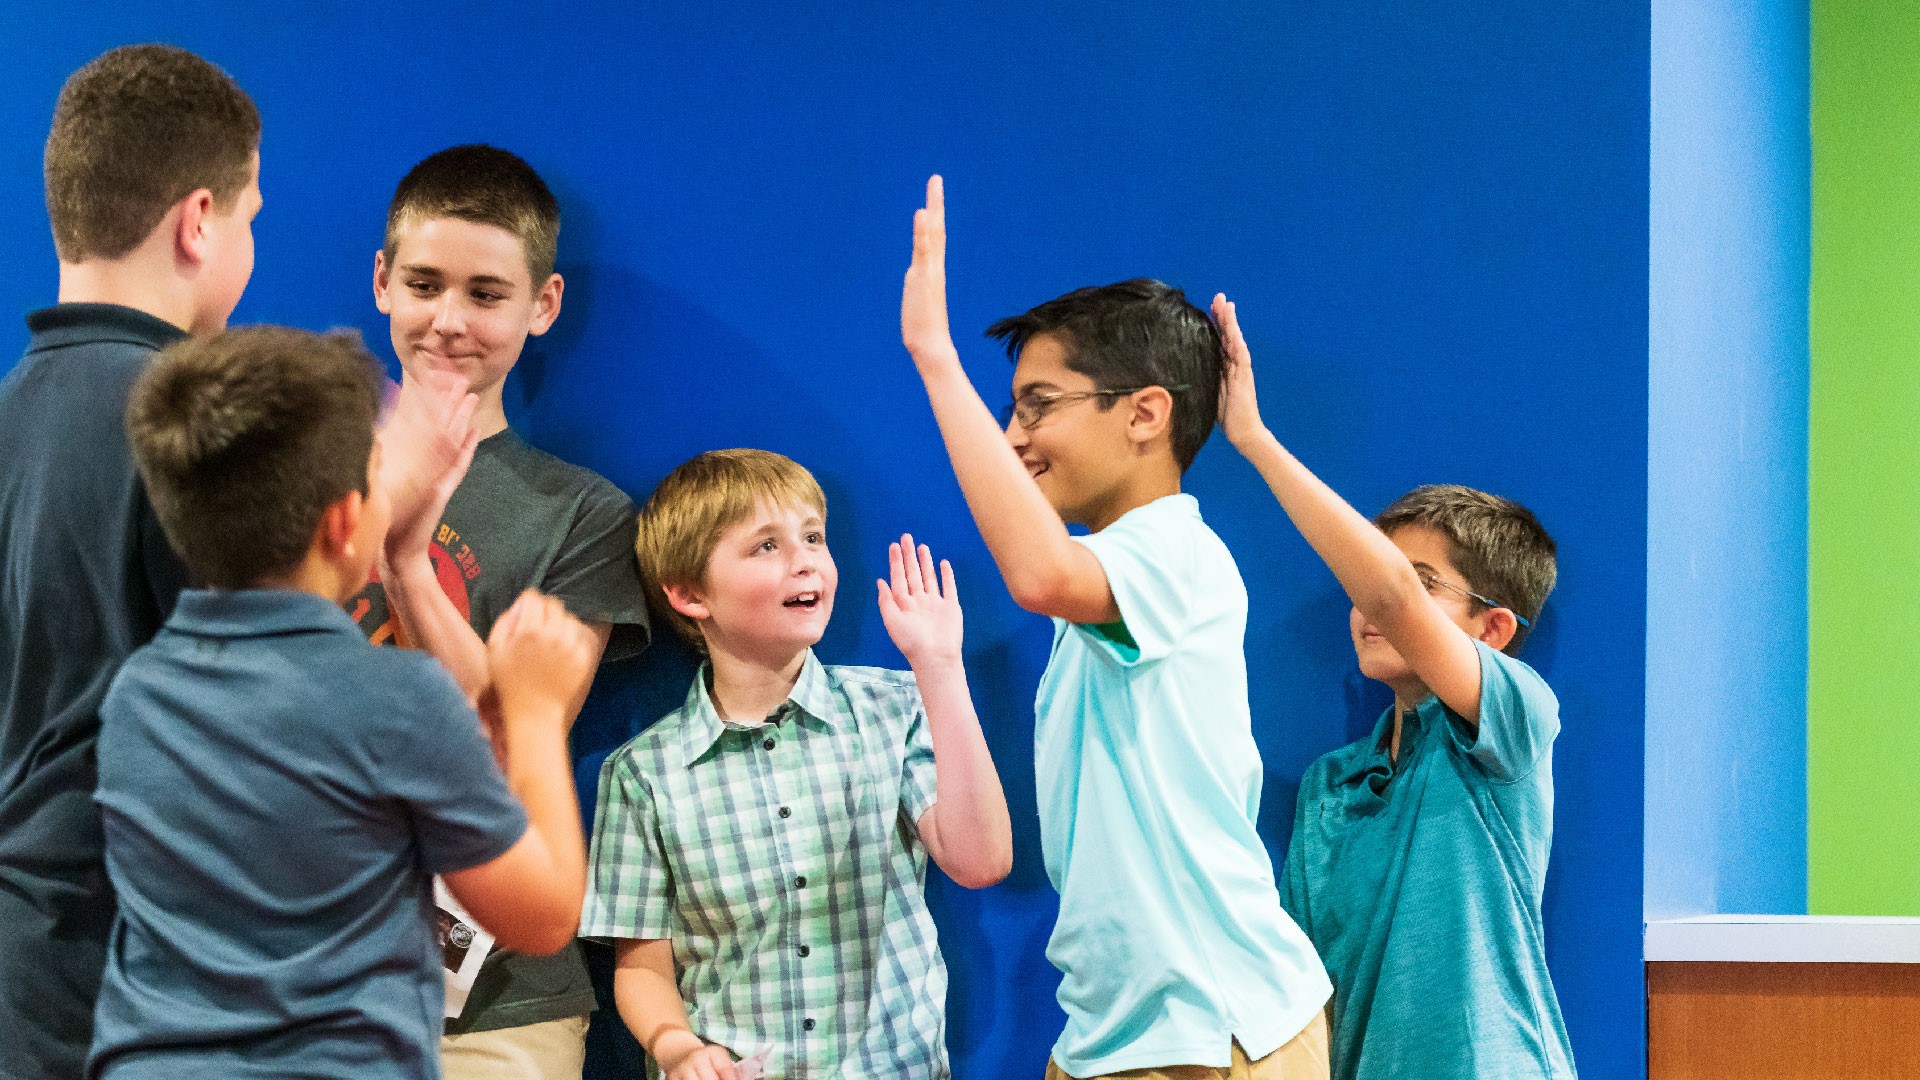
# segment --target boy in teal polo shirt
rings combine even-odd
[[[1227,344],[1228,379],[1221,424],[1232,443],[1257,467],[1305,539],[1327,563],[1353,601],[1351,630],[1362,673],[1393,688],[1396,700],[1368,737],[1317,760],[1302,779],[1282,892],[1288,909],[1313,940],[1334,982],[1332,1074],[1342,1080],[1419,1077],[1423,1080],[1573,1080],[1571,1051],[1545,961],[1540,901],[1551,841],[1552,745],[1559,728],[1557,700],[1537,672],[1514,657],[1555,582],[1555,544],[1530,512],[1509,500],[1452,484],[1418,488],[1369,523],[1282,447],[1258,415],[1250,357],[1231,304],[1217,295],[1213,307]]]
[[[1054,647],[1037,698],[1036,765],[1045,864],[1062,902],[1047,956],[1064,975],[1057,995],[1068,1024],[1053,1049],[1049,1077],[1181,1075],[1289,1079],[1327,1076],[1323,1007],[1331,988],[1311,944],[1281,908],[1270,862],[1255,830],[1262,771],[1250,724],[1243,643],[1248,597],[1231,556],[1181,488],[1181,477],[1214,426],[1221,378],[1220,337],[1205,315],[1164,283],[1138,280],[1071,293],[991,327],[1015,358],[1012,416],[1003,433],[962,370],[946,321],[943,192],[936,176],[915,222],[914,257],[903,294],[902,333],[926,386],[954,468],[978,526],[1018,604],[1055,619]],[[1072,537],[1066,524],[1085,524],[1093,535]]]

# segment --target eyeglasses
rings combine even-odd
[[[1461,585],[1453,583],[1439,577],[1429,569],[1416,566],[1416,571],[1423,587],[1430,593],[1437,588],[1446,590],[1482,604],[1489,608],[1505,608],[1513,613],[1515,619],[1523,627],[1531,627],[1531,621],[1508,606],[1490,599]]]
[[[1095,398],[1115,398],[1139,392],[1159,384],[1152,384],[1147,386],[1057,393],[1027,393],[999,410],[998,418],[1003,428],[1016,421],[1023,429],[1031,430],[1055,409]],[[1186,391],[1189,387],[1183,384],[1164,388],[1173,393]]]

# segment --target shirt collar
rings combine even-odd
[[[320,596],[298,590],[268,589],[223,590],[194,589],[182,592],[167,625],[169,630],[199,636],[226,638],[258,637],[301,632],[336,632],[362,637],[359,627],[340,606]]]
[[[107,341],[137,345],[157,350],[188,336],[186,331],[149,313],[121,305],[100,303],[64,303],[27,314],[26,321],[33,338],[29,349],[41,349]]]
[[[699,668],[682,710],[684,719],[681,736],[684,763],[690,766],[709,752],[730,726],[735,730],[750,730],[738,725],[729,725],[719,717],[708,690],[708,682],[711,665],[710,660]],[[806,653],[801,671],[785,702],[768,718],[776,723],[795,711],[827,727],[836,726],[836,710],[826,671],[810,648]]]

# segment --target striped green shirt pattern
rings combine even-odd
[[[916,824],[936,799],[932,746],[916,683],[910,673],[859,667],[825,667],[810,652],[789,699],[760,726],[723,723],[709,698],[704,667],[682,707],[615,751],[602,767],[581,936],[607,939],[670,939],[693,1032],[744,1057],[771,1046],[767,1076],[805,1080],[835,1077],[945,1078],[949,1073],[944,1031],[947,976],[923,894],[927,859]]]

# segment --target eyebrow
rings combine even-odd
[[[446,276],[443,271],[434,266],[422,264],[406,264],[397,268],[404,274],[442,278]],[[514,281],[493,275],[483,275],[471,276],[466,280],[468,284],[480,284],[493,285],[511,288],[515,285]]]
[[[1039,390],[1056,390],[1060,389],[1057,385],[1043,380],[1037,380],[1020,386],[1016,388],[1014,396],[1016,399],[1027,395]]]

